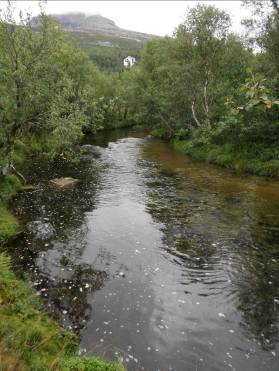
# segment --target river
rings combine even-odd
[[[71,165],[66,162],[33,161],[25,172],[38,188],[35,192],[19,193],[14,202],[14,212],[26,227],[13,252],[14,264],[19,271],[28,272],[33,286],[43,298],[47,310],[67,328],[73,329],[79,336],[80,354],[99,355],[108,359],[121,359],[128,370],[184,371],[197,370],[279,371],[279,182],[246,175],[237,175],[227,170],[206,164],[197,163],[173,150],[169,144],[148,137],[136,131],[103,132],[94,138],[86,138],[85,143],[93,145],[80,164]],[[48,187],[48,180],[58,176],[71,176],[81,179],[80,183],[73,191],[57,192]]]

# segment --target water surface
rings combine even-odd
[[[73,328],[80,337],[80,353],[100,355],[108,359],[122,359],[128,370],[201,370],[278,371],[279,361],[279,182],[256,177],[235,175],[229,171],[205,164],[196,163],[174,151],[168,144],[158,140],[153,140],[140,133],[120,131],[102,134],[85,142],[94,145],[86,155],[82,164],[74,166],[66,163],[34,162],[28,178],[38,185],[38,191],[19,195],[15,202],[15,211],[26,228],[14,256],[15,265],[22,271],[28,270],[34,286],[45,300],[46,309],[66,327]],[[60,193],[48,188],[48,180],[58,176],[73,176],[82,180],[74,190]]]

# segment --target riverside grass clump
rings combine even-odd
[[[19,224],[15,217],[13,216],[7,208],[7,203],[16,193],[21,187],[21,183],[15,175],[8,175],[0,181],[0,246],[3,245],[18,232],[19,228]]]
[[[0,246],[4,244],[11,238],[16,234],[19,228],[19,224],[15,217],[4,207],[0,207]]]
[[[42,371],[46,370],[99,371],[124,371],[123,367],[116,363],[108,363],[98,358],[90,357],[76,357],[77,345],[76,337],[73,333],[63,329],[43,312],[41,302],[35,294],[28,286],[26,282],[19,280],[11,270],[11,264],[10,259],[5,253],[0,253],[0,370]]]
[[[262,149],[260,156],[256,148],[250,147],[248,152],[247,150],[235,149],[228,145],[220,145],[196,144],[194,140],[174,140],[173,143],[174,148],[180,152],[191,156],[194,160],[199,161],[216,164],[220,166],[234,170],[238,172],[245,172],[257,175],[279,178],[279,156],[277,159],[275,156],[276,152],[276,148]],[[271,153],[274,158],[268,155]]]

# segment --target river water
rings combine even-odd
[[[279,371],[279,182],[251,176],[238,176],[227,170],[204,164],[196,163],[174,151],[168,144],[133,131],[105,132],[92,139],[86,137],[86,143],[91,144],[81,164],[73,166],[66,163],[34,162],[26,172],[39,190],[18,194],[14,210],[26,228],[14,252],[14,263],[19,271],[27,271],[35,288],[43,298],[48,311],[66,327],[74,329],[79,336],[80,352],[122,361],[128,370],[175,370],[179,371],[200,370]],[[73,191],[57,192],[47,186],[49,180],[58,176],[72,176],[81,179],[80,183]]]

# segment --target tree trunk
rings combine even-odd
[[[195,108],[195,102],[193,99],[192,104],[192,106],[191,106],[193,117],[196,123],[197,127],[201,127],[201,124],[198,119],[196,115]]]
[[[208,73],[207,71],[206,78],[204,86],[204,109],[206,117],[206,123],[208,128],[212,128],[209,116],[209,111],[208,98],[207,94],[208,82]]]

